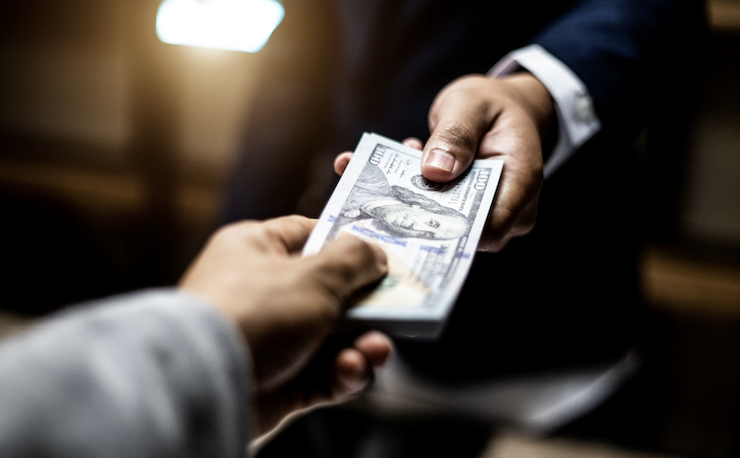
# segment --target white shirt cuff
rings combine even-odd
[[[601,124],[594,110],[592,100],[585,85],[575,73],[558,59],[536,43],[509,53],[490,70],[488,75],[492,77],[501,77],[515,72],[523,68],[537,77],[548,90],[554,100],[559,123],[559,132],[558,141],[544,168],[545,179],[570,158],[576,149],[582,145],[601,129]]]

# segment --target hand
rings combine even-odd
[[[360,289],[379,280],[387,272],[387,260],[382,250],[353,237],[343,237],[329,244],[316,256],[302,258],[298,255],[316,222],[307,218],[294,216],[270,220],[263,223],[245,222],[228,226],[215,234],[181,280],[179,287],[206,299],[237,323],[251,352],[257,387],[257,407],[261,432],[269,430],[285,415],[297,409],[309,407],[319,402],[330,402],[359,391],[370,381],[373,367],[381,366],[390,354],[391,346],[389,339],[380,333],[369,333],[359,337],[351,347],[337,350],[333,363],[324,373],[317,372],[310,363],[335,326],[351,296]]]
[[[553,123],[555,109],[549,93],[539,80],[529,73],[520,73],[506,78],[496,79],[476,75],[466,76],[452,82],[438,94],[429,112],[430,138],[424,146],[418,139],[408,139],[403,143],[423,150],[422,173],[427,179],[438,182],[448,182],[456,178],[469,167],[473,159],[497,158],[505,161],[503,172],[496,198],[479,246],[481,251],[497,251],[504,247],[511,237],[523,235],[531,231],[535,224],[539,197],[543,182],[543,168],[542,147]],[[335,161],[335,171],[342,174],[352,154],[348,152],[338,156]]]

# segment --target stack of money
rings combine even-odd
[[[378,329],[393,335],[434,339],[441,332],[468,273],[497,188],[503,166],[503,160],[476,160],[466,172],[450,183],[433,183],[421,176],[421,152],[379,135],[365,133],[356,149],[355,153],[326,206],[304,249],[304,256],[315,254],[327,243],[345,232],[381,247],[388,256],[390,273],[349,312],[345,324],[352,326]]]

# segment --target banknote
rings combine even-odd
[[[348,166],[322,213],[304,249],[304,256],[315,254],[327,243],[344,232],[380,246],[389,259],[389,273],[382,282],[347,313],[346,324],[375,328],[396,335],[433,339],[441,331],[468,273],[498,185],[503,166],[503,160],[476,160],[466,172],[450,183],[431,182],[421,175],[421,152],[379,135],[366,133],[362,137]]]

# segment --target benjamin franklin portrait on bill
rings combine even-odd
[[[338,217],[336,228],[354,221],[371,219],[374,228],[394,237],[401,238],[417,238],[431,240],[449,240],[459,238],[468,234],[471,224],[467,217],[454,209],[443,206],[423,195],[399,186],[391,186],[380,168],[368,162],[366,163]]]

